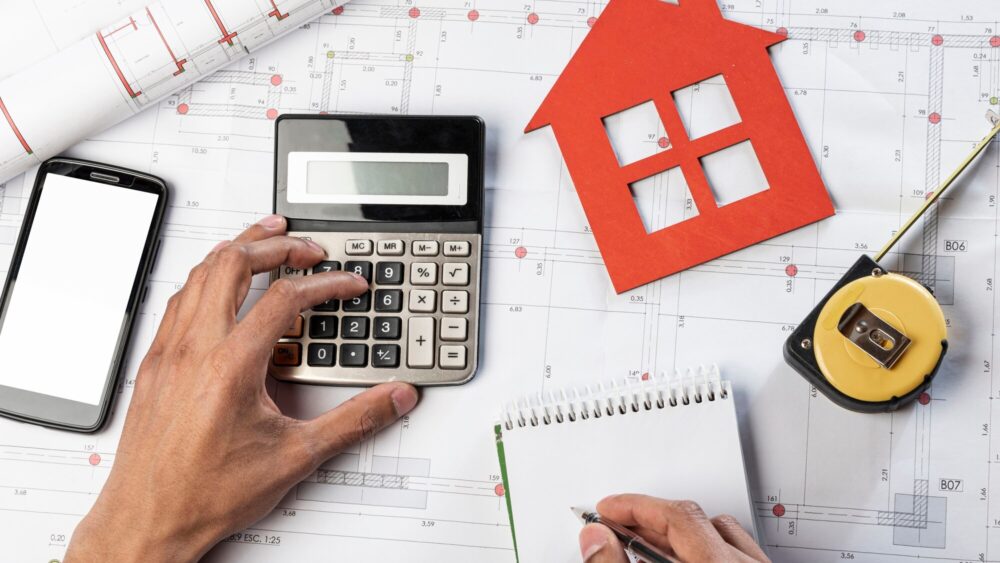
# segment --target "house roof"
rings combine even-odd
[[[635,96],[650,95],[660,88],[680,88],[725,72],[727,67],[747,59],[748,50],[756,48],[766,53],[766,48],[784,40],[785,36],[728,20],[723,17],[716,0],[681,0],[676,4],[662,0],[611,0],[550,91],[525,130],[529,132],[550,124],[560,112],[585,118],[597,111],[603,116],[625,109],[636,102]]]

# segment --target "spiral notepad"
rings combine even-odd
[[[732,514],[756,537],[731,385],[720,379],[717,368],[699,368],[635,383],[619,382],[525,398],[506,407],[495,430],[512,531],[519,563],[579,561],[577,536],[581,527],[569,507],[592,508],[604,496],[619,493],[640,493],[668,499],[688,499],[698,501],[709,515]]]

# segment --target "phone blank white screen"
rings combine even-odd
[[[0,385],[94,405],[99,404],[125,318],[128,302],[148,232],[155,214],[157,195],[54,174],[49,174],[46,178],[13,290],[0,331]]]

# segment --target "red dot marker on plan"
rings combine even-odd
[[[989,41],[990,45],[990,46],[995,48],[1000,47],[1000,36],[992,36]]]
[[[670,142],[668,138],[666,137],[660,137],[657,143],[660,148],[665,149],[669,147],[670,146]]]
[[[332,14],[335,15],[339,15],[343,14],[344,10],[344,6],[338,6],[332,10]]]
[[[928,117],[929,122],[933,124],[937,124],[940,123],[941,119],[941,115],[936,112],[932,112]]]
[[[184,115],[188,114],[189,110],[190,109],[188,104],[186,103],[182,103],[177,106],[177,112],[182,115]]]
[[[417,18],[420,16],[421,12],[419,8],[415,7],[414,7],[410,9],[408,13],[409,17],[413,18]]]
[[[534,25],[538,23],[540,18],[539,17],[536,13],[530,13],[527,17],[527,22],[532,25]]]
[[[865,40],[866,36],[865,32],[859,30],[859,31],[854,32],[853,37],[856,42],[862,42]]]
[[[273,86],[279,86],[283,83],[283,78],[280,74],[276,74],[271,77],[270,81]]]
[[[790,265],[786,266],[785,271],[786,275],[790,277],[795,277],[798,273],[798,267],[795,265]]]
[[[587,21],[587,25],[592,28],[596,23],[598,18],[594,17],[589,17]]]
[[[467,16],[470,21],[476,21],[479,19],[480,15],[479,11],[474,9],[468,12]]]
[[[89,456],[88,461],[90,465],[95,466],[99,465],[102,459],[99,453],[93,453]]]
[[[497,497],[498,496],[504,496],[505,494],[505,489],[503,485],[504,484],[498,484],[494,487],[494,491]]]
[[[526,248],[522,246],[516,248],[514,253],[517,258],[522,259],[526,257],[528,252]]]
[[[272,108],[267,110],[266,115],[267,119],[272,120],[276,119],[278,116],[278,112],[276,109]]]
[[[772,507],[772,512],[775,517],[781,517],[785,515],[786,511],[784,505],[779,503],[780,504],[775,504],[773,508]]]
[[[940,35],[934,35],[932,38],[931,43],[936,46],[939,46],[943,44],[943,37]]]
[[[926,392],[924,392],[919,395],[918,400],[919,404],[924,405],[926,405],[925,406],[929,404],[931,400],[931,396]]]

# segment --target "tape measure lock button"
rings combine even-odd
[[[885,320],[881,318],[859,302],[849,307],[844,313],[837,327],[840,333],[884,368],[892,368],[910,345],[911,340]]]

